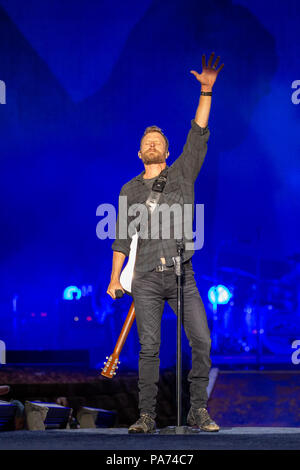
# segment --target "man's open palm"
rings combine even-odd
[[[218,69],[216,68],[219,62],[220,58],[218,55],[213,66],[212,65],[215,53],[213,52],[212,52],[209,58],[207,65],[206,64],[205,54],[202,55],[202,73],[200,74],[197,72],[193,70],[191,72],[201,84],[205,89],[206,87],[210,90],[213,86],[216,80],[217,76],[220,71],[224,66],[224,62]]]

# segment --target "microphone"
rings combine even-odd
[[[184,248],[184,240],[182,239],[176,239],[177,251],[177,253],[181,256],[182,252],[183,254]]]
[[[115,291],[116,300],[117,299],[119,299],[123,297],[124,293],[121,289],[119,289]]]

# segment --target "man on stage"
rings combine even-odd
[[[177,304],[177,283],[173,259],[177,254],[176,240],[174,234],[176,223],[175,215],[170,228],[171,237],[167,239],[161,236],[159,224],[159,236],[144,238],[140,237],[132,282],[132,294],[134,303],[140,347],[139,362],[139,402],[140,418],[128,428],[130,433],[151,433],[155,431],[156,405],[159,376],[159,358],[161,319],[166,299],[176,314]],[[120,195],[127,196],[127,206],[147,201],[154,182],[159,175],[166,176],[166,183],[158,204],[178,204],[182,208],[187,204],[194,206],[194,184],[203,163],[207,150],[207,143],[210,133],[208,126],[212,95],[212,89],[218,74],[225,64],[216,69],[220,58],[218,55],[213,66],[214,51],[206,64],[205,55],[202,56],[202,73],[191,72],[201,84],[200,100],[182,153],[169,168],[165,162],[169,155],[167,138],[157,126],[148,127],[145,131],[140,144],[139,158],[143,161],[145,170],[122,187]],[[191,258],[195,250],[185,249],[183,255],[184,281],[183,289],[184,303],[183,325],[192,350],[192,368],[189,374],[191,408],[187,417],[187,425],[196,426],[205,431],[218,431],[219,427],[210,417],[207,410],[207,389],[211,364],[210,355],[211,340],[205,310],[196,283]],[[129,255],[131,239],[120,238],[118,231],[119,224],[117,220],[116,238],[112,246],[113,252],[113,261],[111,279],[106,293],[115,298],[115,291],[119,289],[124,291],[120,283],[120,275],[125,258]]]

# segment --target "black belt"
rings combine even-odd
[[[155,267],[155,272],[160,272],[174,270],[174,265],[172,266],[168,266],[164,264],[160,264]]]
[[[174,265],[170,266],[168,266],[165,264],[159,264],[161,265],[157,265],[154,270],[156,272],[160,272],[174,270]],[[183,262],[184,267],[185,266],[191,264],[191,258],[186,261]]]

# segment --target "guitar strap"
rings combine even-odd
[[[149,210],[151,214],[152,214],[158,204],[165,186],[167,179],[168,172],[168,168],[165,168],[154,182],[149,196],[148,197],[145,203]]]
[[[166,167],[160,174],[154,182],[150,193],[145,203],[147,207],[150,214],[152,214],[158,204],[167,181],[168,171],[168,167]],[[141,238],[139,238],[138,241],[136,256],[137,258],[138,251],[139,251]],[[140,226],[139,229],[140,231]]]

